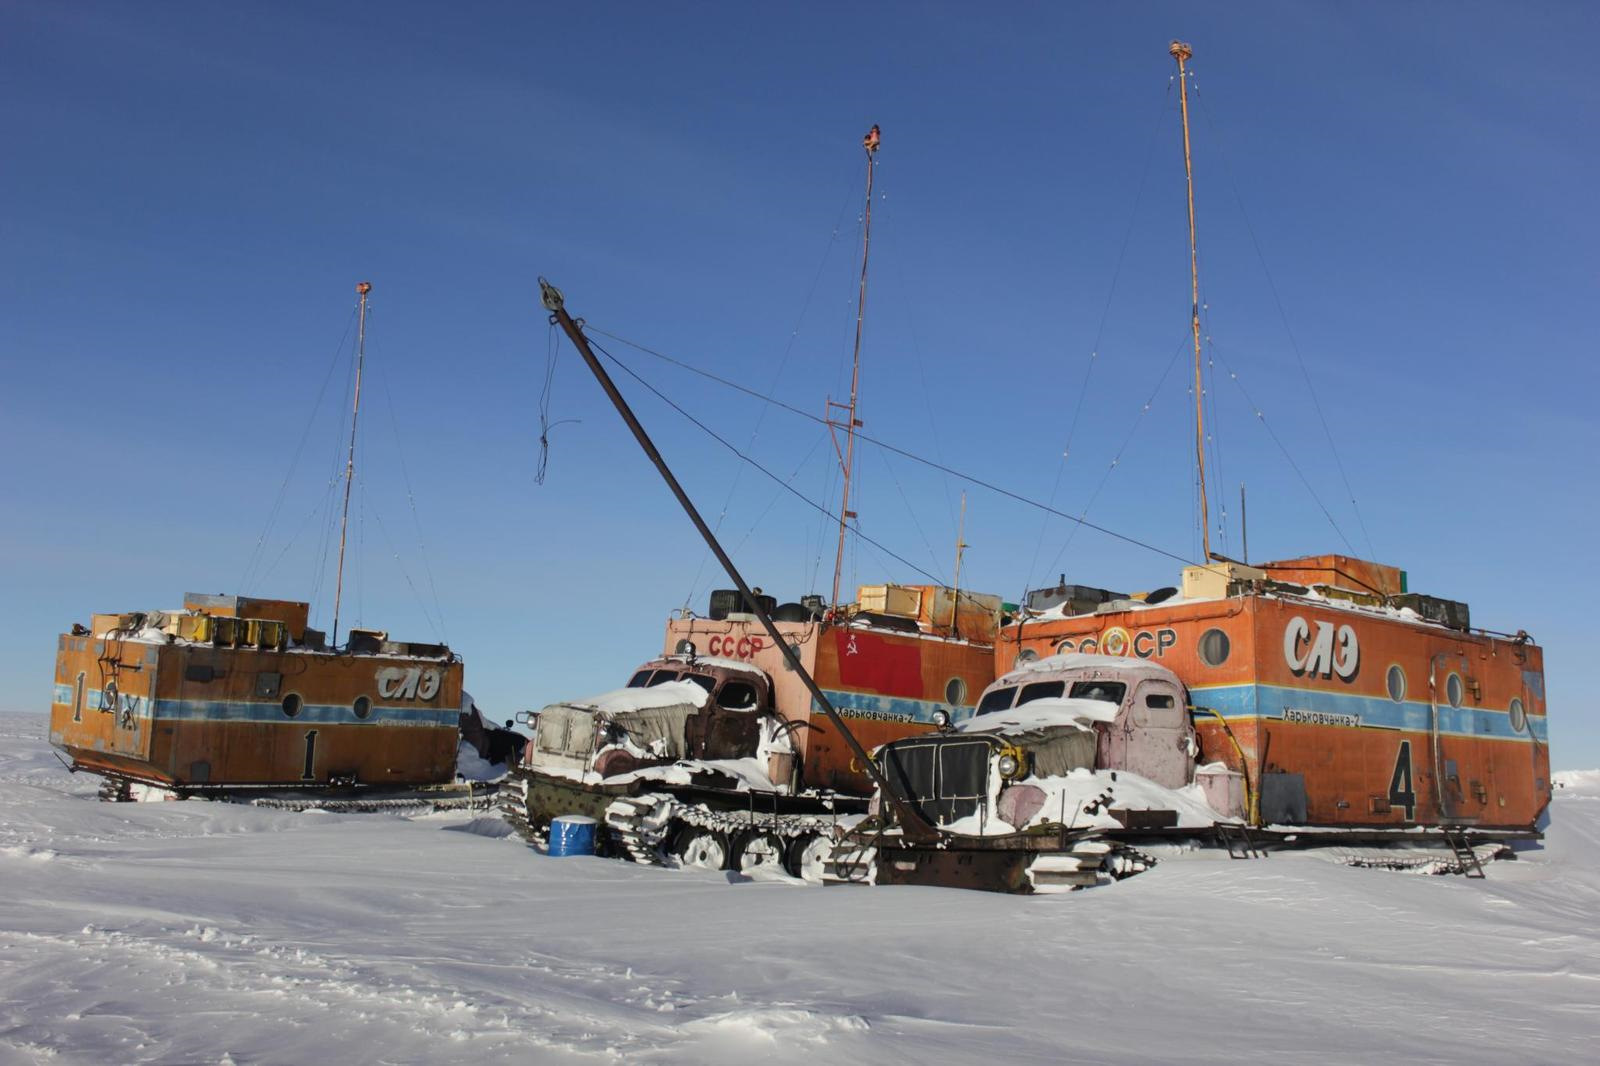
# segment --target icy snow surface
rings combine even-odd
[[[0,716],[0,1063],[751,1063],[1278,1063],[1586,1061],[1600,1021],[1600,774],[1558,789],[1548,847],[1490,867],[1488,882],[1356,869],[1293,853],[1242,863],[1206,856],[1171,860],[1120,885],[1028,899],[939,889],[829,888],[583,858],[546,859],[467,812],[416,818],[274,811],[199,802],[109,805],[95,802],[96,778],[67,775],[47,748],[43,716]]]

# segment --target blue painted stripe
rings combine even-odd
[[[285,715],[280,703],[183,700],[158,700],[155,718],[168,721],[243,722],[262,724],[318,724],[377,725],[432,728],[458,728],[459,710],[443,709],[374,705],[368,718],[358,719],[349,705],[323,705],[305,704],[294,718]]]
[[[1427,733],[1431,728],[1432,710],[1427,702],[1407,701],[1400,704],[1386,698],[1318,689],[1305,689],[1282,686],[1240,684],[1192,689],[1191,694],[1196,704],[1212,708],[1229,718],[1249,718],[1258,714],[1270,720],[1281,720],[1286,709],[1360,717],[1360,725]],[[1446,703],[1439,706],[1440,732],[1458,735],[1508,740],[1525,739],[1525,735],[1511,728],[1509,709],[1464,707],[1455,708]],[[1543,715],[1527,715],[1527,722],[1533,736],[1544,742],[1548,725]]]

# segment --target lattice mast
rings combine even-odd
[[[849,401],[847,405],[828,399],[826,409],[827,421],[842,473],[842,497],[839,518],[838,541],[830,607],[838,607],[848,520],[858,516],[849,509],[854,446],[856,431],[862,424],[857,415],[860,357],[869,262],[872,194],[876,160],[880,139],[880,128],[875,124],[863,139],[866,161],[866,183],[862,254],[852,362],[852,375]],[[842,426],[835,416],[840,413],[844,414],[845,444],[841,450],[837,430]]]
[[[353,476],[364,359],[365,322],[367,315],[368,299],[372,286],[367,282],[360,282],[356,288],[359,298],[358,354],[355,379],[351,431],[344,486],[332,630],[330,646],[336,647],[342,594],[342,579],[347,539],[348,513]]]
[[[1195,442],[1204,560],[1208,563],[1211,557],[1209,546],[1209,510],[1206,484],[1203,405],[1202,350],[1194,190],[1187,96],[1186,62],[1192,57],[1192,48],[1186,43],[1173,40],[1168,51],[1177,61],[1182,124],[1184,160],[1186,174],[1192,292],[1191,319],[1194,357],[1193,366],[1194,375],[1193,388],[1195,407]]]

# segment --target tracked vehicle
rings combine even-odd
[[[390,640],[383,631],[356,629],[340,650],[328,646],[323,634],[307,626],[307,603],[189,593],[181,609],[103,614],[59,637],[50,720],[50,741],[70,757],[72,768],[104,776],[106,799],[127,799],[136,786],[176,798],[203,796],[323,804],[336,799],[355,807],[387,797],[444,802],[457,795],[454,785],[464,706],[461,660],[445,645]]]
[[[1184,591],[1137,598],[1079,586],[1044,591],[1058,602],[1004,630],[996,652],[1016,665],[984,693],[973,718],[937,735],[890,743],[876,754],[892,786],[942,831],[937,842],[903,840],[892,817],[876,816],[855,827],[828,862],[829,879],[871,883],[954,884],[1004,891],[1048,891],[1135,873],[1150,863],[1141,846],[1175,842],[1217,844],[1243,856],[1283,847],[1338,846],[1353,864],[1481,873],[1480,861],[1514,840],[1537,838],[1550,795],[1541,651],[1529,638],[1469,630],[1465,604],[1403,592],[1404,576],[1395,569],[1333,556],[1186,570]]]
[[[865,586],[855,603],[834,611],[759,598],[758,609],[775,615],[782,648],[764,633],[755,613],[739,610],[735,591],[713,592],[708,616],[672,619],[665,634],[672,653],[639,666],[621,691],[547,707],[530,721],[535,734],[500,801],[506,817],[530,839],[541,839],[553,816],[578,813],[602,821],[601,848],[642,862],[674,858],[681,862],[742,869],[778,864],[795,875],[818,881],[839,820],[864,815],[873,780],[845,741],[845,727],[832,723],[783,655],[793,653],[855,735],[883,741],[930,732],[938,720],[970,717],[973,697],[992,678],[999,599],[932,586]]]

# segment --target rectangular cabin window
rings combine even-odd
[[[648,681],[651,675],[651,671],[647,669],[636,672],[627,683],[626,687],[631,688],[646,687]]]
[[[659,669],[652,674],[647,683],[647,687],[653,687],[678,679],[680,671],[675,670]]]
[[[1124,682],[1093,680],[1095,681],[1080,681],[1073,684],[1070,694],[1072,698],[1090,699],[1113,703],[1120,706],[1126,693],[1126,686]]]
[[[1146,697],[1145,704],[1148,708],[1169,709],[1175,707],[1175,698],[1169,694],[1151,694]]]
[[[1062,697],[1065,691],[1065,681],[1058,681],[1036,682],[1023,686],[1017,701],[1018,706],[1041,699]]]
[[[716,679],[709,675],[693,673],[686,676],[684,679],[692,682],[698,685],[709,693],[715,690],[716,684]]]

